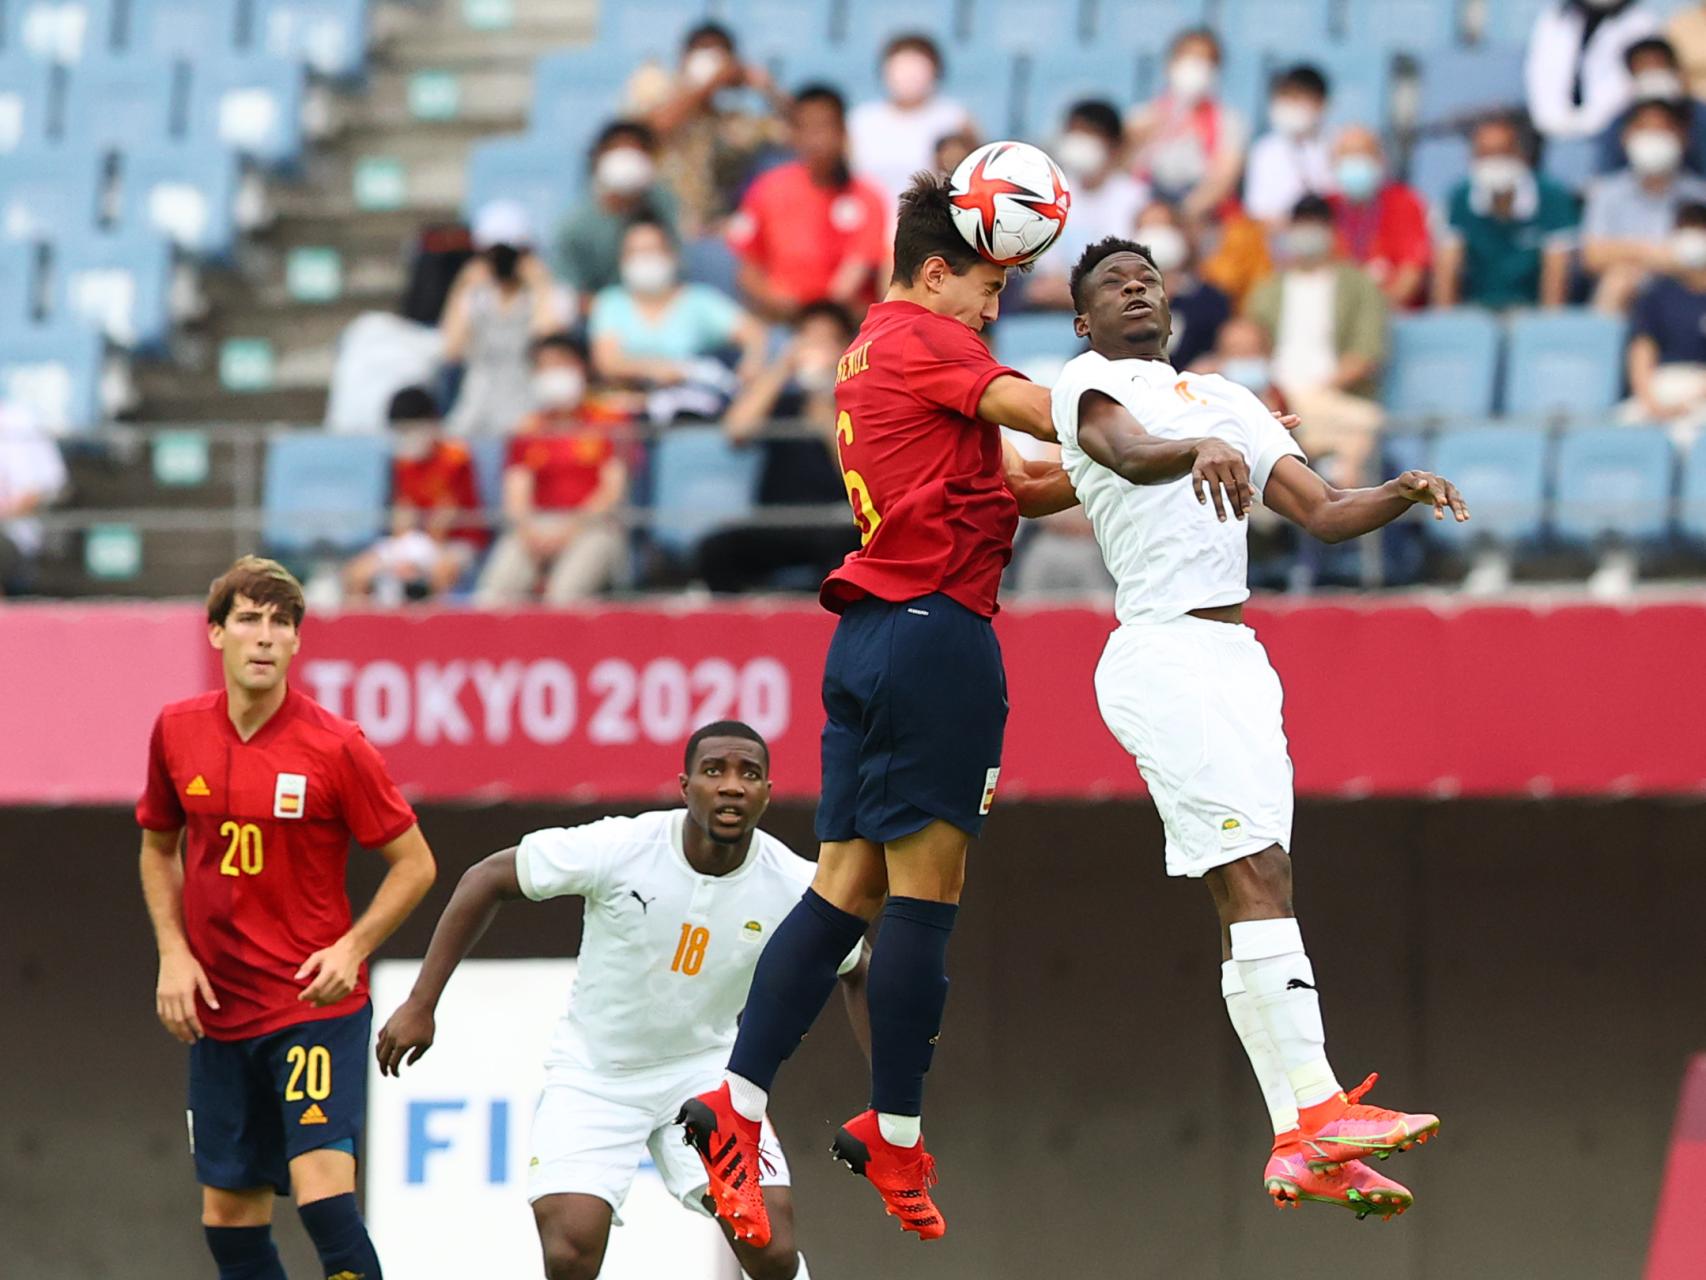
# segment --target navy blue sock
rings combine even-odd
[[[225,1227],[203,1226],[208,1248],[217,1264],[219,1280],[287,1280],[268,1225],[245,1227]]]
[[[872,1043],[872,1109],[884,1114],[921,1116],[924,1078],[929,1069],[947,997],[946,952],[958,905],[905,897],[889,897],[873,951],[867,983]]]
[[[355,1194],[345,1193],[299,1206],[299,1215],[316,1248],[328,1280],[381,1280],[380,1264],[358,1209]]]
[[[809,889],[767,942],[759,959],[729,1062],[729,1070],[768,1092],[781,1063],[792,1054],[834,991],[838,967],[869,927],[864,919],[839,909]]]

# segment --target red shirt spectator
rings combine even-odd
[[[479,511],[480,504],[471,456],[464,442],[437,439],[426,454],[417,458],[398,456],[393,465],[393,504],[427,512],[450,510],[464,515]],[[485,545],[487,537],[485,530],[470,526],[453,528],[448,536],[466,541],[477,548]]]
[[[1393,306],[1414,307],[1424,302],[1425,282],[1431,262],[1431,243],[1426,206],[1414,188],[1387,179],[1381,144],[1375,133],[1357,125],[1342,130],[1333,145],[1336,191],[1327,197],[1332,209],[1339,255],[1366,267]]]
[[[616,453],[610,428],[614,418],[583,407],[565,412],[544,411],[530,416],[510,443],[505,468],[521,467],[533,473],[533,506],[540,510],[572,510],[584,504],[597,489],[604,467]]]

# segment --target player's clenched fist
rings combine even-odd
[[[1443,519],[1448,508],[1457,522],[1464,522],[1471,518],[1466,504],[1458,489],[1443,477],[1426,471],[1410,470],[1400,474],[1393,482],[1401,496],[1414,504],[1432,504],[1435,520]]]
[[[413,1065],[432,1045],[437,1032],[432,1007],[407,1000],[382,1027],[377,1038],[376,1055],[382,1075],[398,1076],[403,1063]]]
[[[156,1001],[157,1015],[168,1032],[184,1043],[193,1044],[204,1035],[203,1028],[196,1010],[197,994],[212,1009],[219,1009],[219,1004],[202,966],[188,951],[162,953],[157,984]]]
[[[1197,445],[1191,473],[1191,485],[1199,503],[1212,503],[1218,519],[1224,523],[1229,508],[1237,519],[1242,520],[1250,509],[1253,499],[1248,465],[1241,451],[1225,441],[1209,436]]]

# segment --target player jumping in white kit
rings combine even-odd
[[[504,900],[582,896],[587,909],[573,998],[551,1041],[544,1089],[534,1118],[529,1191],[550,1280],[592,1280],[601,1269],[609,1231],[648,1150],[668,1190],[690,1208],[704,1213],[705,1171],[675,1120],[681,1099],[718,1085],[760,951],[812,880],[814,866],[756,827],[770,800],[769,750],[758,732],[736,721],[707,724],[689,738],[680,785],[687,807],[531,832],[514,848],[491,855],[465,873],[439,921],[411,995],[380,1030],[377,1051],[382,1073],[396,1074],[433,1045],[435,1005],[457,964],[473,948]],[[752,1280],[806,1280],[808,1271],[795,1246],[787,1164],[766,1118],[758,1175],[774,1233],[762,1250],[729,1238],[741,1266]],[[869,951],[861,940],[839,968],[854,1034],[869,1054],[869,1031],[862,989]]]

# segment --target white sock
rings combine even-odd
[[[1236,922],[1230,928],[1233,961],[1237,963],[1244,988],[1259,1011],[1275,1051],[1277,1062],[1285,1071],[1300,1109],[1328,1100],[1340,1087],[1324,1053],[1324,1033],[1312,968],[1304,950],[1300,930],[1294,918]]]
[[[1276,1136],[1297,1127],[1298,1115],[1293,1088],[1281,1064],[1260,1012],[1244,987],[1238,961],[1228,960],[1222,966],[1222,990],[1231,1023],[1243,1046],[1262,1092]]]
[[[898,1147],[909,1148],[917,1145],[921,1139],[921,1117],[893,1115],[888,1113],[879,1113],[878,1117],[880,1134],[885,1141]]]
[[[725,1079],[729,1087],[731,1103],[735,1111],[744,1118],[755,1123],[763,1120],[767,1108],[768,1092],[741,1076],[732,1072],[725,1072]]]

